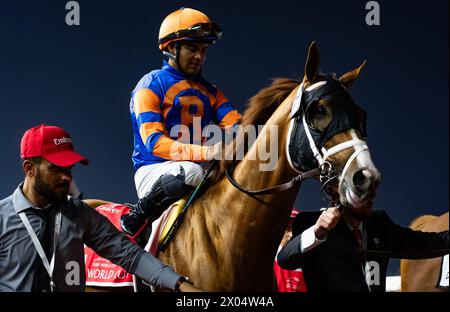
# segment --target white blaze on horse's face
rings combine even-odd
[[[359,208],[364,206],[371,208],[376,195],[377,188],[381,180],[381,174],[375,166],[371,158],[370,152],[368,148],[358,136],[353,128],[348,131],[353,141],[363,143],[354,146],[351,151],[346,151],[350,156],[341,160],[338,153],[336,156],[338,161],[345,164],[340,174],[338,189],[340,201],[343,205]]]

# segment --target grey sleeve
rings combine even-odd
[[[168,288],[174,290],[176,283],[181,276],[173,271],[171,267],[163,263],[152,255],[144,251],[141,256],[139,260],[138,264],[134,272],[131,272],[138,276],[142,279],[146,281],[155,286]]]
[[[113,263],[122,267],[128,272],[136,275],[154,286],[175,289],[175,285],[180,275],[173,271],[171,267],[162,263],[161,261],[140,247],[134,244],[127,238],[125,234],[117,230],[115,226],[104,216],[98,213],[97,211],[82,203],[79,208],[86,227],[84,235],[84,240],[85,244],[94,250],[98,255],[109,260]]]

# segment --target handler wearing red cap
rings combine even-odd
[[[69,186],[72,179],[72,169],[77,162],[88,165],[88,160],[83,156],[75,152],[70,135],[62,129],[54,126],[40,125],[25,132],[21,142],[22,168],[25,174],[25,178],[12,195],[0,201],[0,291],[84,291],[85,283],[84,244],[90,247],[103,257],[156,286],[183,291],[193,291],[197,289],[187,282],[186,278],[179,275],[166,265],[139,247],[133,244],[104,217],[78,199],[68,198]]]

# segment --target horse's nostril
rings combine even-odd
[[[370,170],[366,169],[361,169],[354,173],[353,177],[353,181],[354,185],[359,191],[363,192],[367,191],[371,187],[373,180],[373,176]]]

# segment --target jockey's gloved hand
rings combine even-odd
[[[213,160],[221,160],[222,158],[223,144],[222,142],[218,142],[218,143],[212,145],[207,148],[206,157],[206,159],[210,161]]]

